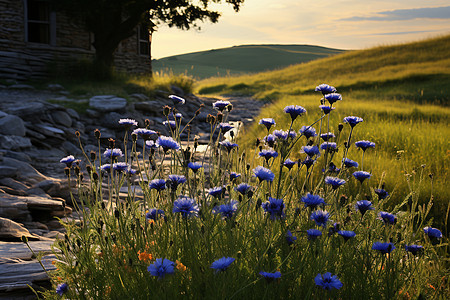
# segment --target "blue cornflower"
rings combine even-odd
[[[326,115],[330,113],[331,111],[335,109],[335,107],[328,106],[324,105],[320,105],[319,107],[323,112]]]
[[[219,129],[223,133],[225,133],[234,128],[233,126],[228,123],[219,123],[218,127]]]
[[[263,208],[266,213],[270,213],[270,218],[273,220],[284,217],[284,211],[285,205],[283,199],[278,199],[270,197],[269,197],[267,202],[262,203],[261,207]]]
[[[66,167],[70,167],[75,160],[75,157],[72,155],[68,155],[70,156],[65,157],[60,160],[60,163],[64,163],[68,166]]]
[[[336,149],[337,146],[336,143],[332,142],[325,142],[320,145],[320,149],[327,151],[330,151]]]
[[[268,181],[272,182],[275,176],[273,172],[269,169],[265,168],[261,166],[257,166],[254,170],[253,168],[254,176],[258,178],[260,182],[263,181]]]
[[[423,246],[413,244],[411,245],[405,245],[405,249],[407,252],[411,252],[414,255],[420,254],[423,250]]]
[[[373,148],[375,147],[375,143],[370,141],[364,140],[359,141],[355,142],[355,146],[362,149],[364,151],[365,151],[369,148]]]
[[[293,235],[290,230],[288,230],[285,237],[286,237],[286,242],[287,240],[288,245],[290,245],[294,244],[297,239],[297,237],[293,236]]]
[[[441,239],[442,237],[442,232],[438,229],[427,226],[427,227],[424,228],[424,233],[428,235],[430,238]]]
[[[186,182],[186,177],[182,175],[177,175],[173,174],[175,175],[169,175],[168,178],[167,182],[166,182],[169,187],[174,191],[176,190],[179,184],[182,184]]]
[[[127,174],[130,175],[134,175],[138,172],[130,167],[132,166],[128,166],[127,170],[126,171]]]
[[[147,220],[157,220],[159,216],[164,216],[165,214],[164,210],[153,208],[147,211],[146,216],[145,216]]]
[[[104,164],[100,166],[100,169],[103,171],[109,171],[111,167],[111,165],[109,164]]]
[[[287,132],[289,131],[278,130],[274,130],[273,132],[273,136],[274,134],[276,138],[284,140],[287,140],[288,137],[291,137],[293,139],[297,136],[296,132],[291,130],[291,131]]]
[[[168,116],[168,117],[177,121],[181,120],[183,117],[184,116],[180,113],[175,113],[175,114],[174,116],[173,112],[170,112]]]
[[[153,276],[158,276],[159,280],[160,279],[164,278],[166,274],[173,274],[174,272],[175,264],[174,262],[167,259],[159,258],[156,261],[147,268],[148,272]]]
[[[155,179],[151,181],[150,180],[149,187],[150,189],[154,189],[158,191],[161,191],[166,189],[166,181],[163,179]]]
[[[260,157],[264,157],[266,160],[267,162],[270,158],[274,158],[278,157],[278,152],[277,152],[273,150],[262,150],[259,154]]]
[[[113,169],[116,171],[126,171],[129,167],[129,165],[123,162],[117,162],[119,163],[114,163],[113,165]]]
[[[336,93],[331,93],[324,96],[324,97],[330,104],[331,105],[336,102],[342,100],[342,96],[340,94]]]
[[[239,202],[235,200],[230,200],[228,203],[214,207],[212,211],[215,214],[221,214],[223,218],[228,219],[232,218],[233,214],[237,211],[238,205]]]
[[[259,124],[264,124],[262,125],[266,126],[267,130],[269,131],[271,127],[276,125],[275,120],[272,118],[264,118],[259,121]]]
[[[185,104],[185,99],[175,95],[169,95],[168,98],[172,100],[174,104],[174,105],[181,104]]]
[[[314,195],[310,193],[307,194],[307,195],[301,198],[301,201],[305,203],[305,208],[310,207],[308,208],[315,209],[320,205],[322,204],[326,204],[324,201],[324,199],[318,195]]]
[[[321,84],[318,86],[316,86],[315,91],[319,91],[320,92],[324,95],[336,92],[336,88],[327,84]]]
[[[232,181],[241,176],[241,174],[235,172],[231,172],[229,177],[230,179],[230,181]]]
[[[132,134],[134,134],[138,135],[144,139],[146,141],[150,139],[152,135],[155,135],[155,137],[157,133],[155,131],[144,128],[138,128],[134,130],[133,130]]]
[[[333,189],[334,190],[338,188],[342,185],[346,183],[346,181],[342,179],[336,177],[332,177],[328,176],[325,179],[325,183],[331,185]]]
[[[211,264],[211,268],[216,270],[216,272],[223,271],[225,271],[235,260],[235,258],[229,257],[223,257],[215,261]]]
[[[358,123],[363,122],[363,119],[359,117],[355,116],[348,116],[343,119],[344,124],[345,123],[348,123],[352,128],[356,126]]]
[[[391,225],[396,224],[397,220],[397,218],[396,216],[392,214],[387,212],[382,211],[379,213],[379,217],[383,220],[385,224],[389,224]]]
[[[335,136],[332,132],[328,132],[328,133],[321,134],[320,136],[322,139],[323,140],[326,142],[332,139],[333,138],[335,138]]]
[[[119,119],[118,123],[121,125],[130,126],[137,126],[138,124],[138,122],[133,119]]]
[[[363,217],[365,213],[369,210],[373,210],[375,208],[373,207],[372,206],[372,202],[367,200],[360,200],[362,201],[357,201],[355,208],[360,211],[360,212]]]
[[[314,164],[316,160],[314,160],[309,157],[306,158],[306,159],[301,162],[301,164],[305,165],[307,168],[308,169]]]
[[[329,271],[323,274],[323,275],[319,273],[315,278],[314,280],[316,284],[316,285],[321,287],[325,290],[338,289],[340,289],[343,285],[336,275],[332,275]]]
[[[362,184],[365,179],[370,179],[372,175],[370,173],[363,171],[357,171],[352,174],[357,180],[359,180]]]
[[[326,211],[318,210],[317,211],[313,211],[310,216],[311,220],[314,220],[317,226],[321,226],[326,227],[326,223],[328,222],[330,214]]]
[[[229,101],[224,101],[220,100],[213,103],[213,108],[219,110],[219,111],[223,111],[227,106],[231,104]]]
[[[168,121],[163,121],[163,125],[170,127],[172,130],[176,129],[177,125],[176,121],[170,120]]]
[[[396,248],[393,243],[387,243],[379,242],[375,242],[372,247],[372,250],[377,250],[381,252],[383,254],[387,254],[391,252],[392,250],[396,249]]]
[[[104,157],[109,158],[119,157],[123,157],[123,154],[121,150],[117,148],[111,149],[107,148],[109,149],[106,149],[104,153],[103,152]]]
[[[276,143],[276,137],[272,134],[270,134],[265,137],[264,136],[264,141],[266,142],[269,147],[274,147],[275,141]]]
[[[320,156],[320,151],[318,147],[316,146],[303,146],[302,148],[302,152],[307,154],[310,157],[316,156],[314,155]]]
[[[383,189],[375,189],[374,191],[378,196],[379,200],[382,200],[388,197],[389,195],[389,193]]]
[[[146,148],[149,149],[157,149],[158,147],[155,142],[156,141],[150,140],[146,140],[145,143]]]
[[[248,194],[248,192],[252,190],[253,187],[252,186],[247,184],[248,183],[243,183],[239,184],[236,188],[235,186],[235,190],[239,192],[240,194],[244,195]]]
[[[239,146],[237,145],[239,144],[233,143],[229,142],[231,141],[225,140],[221,142],[218,143],[223,147],[229,152],[233,149]]]
[[[194,173],[198,173],[197,172],[201,167],[202,169],[202,165],[200,163],[194,162],[190,162],[189,161],[188,166]]]
[[[180,147],[179,145],[173,138],[165,136],[160,136],[156,141],[156,145],[163,148],[164,152],[166,152],[170,149],[174,150],[178,150]]]
[[[210,195],[213,197],[219,197],[223,196],[224,192],[225,194],[226,188],[224,187],[214,187],[210,189],[208,193]]]
[[[287,167],[290,171],[292,168],[296,163],[296,162],[291,160],[291,158],[290,160],[289,158],[285,160],[283,164],[286,168]]]
[[[194,216],[198,216],[199,211],[199,207],[195,202],[195,200],[186,196],[179,196],[179,198],[173,202],[173,213],[181,213],[182,217]]]
[[[60,296],[61,296],[67,292],[68,290],[68,284],[66,283],[60,283],[62,284],[58,284],[56,288],[56,293]]]
[[[302,126],[300,130],[299,129],[299,133],[303,135],[308,139],[308,138],[317,136],[315,128],[311,126]]]
[[[345,158],[344,160],[343,158],[343,163],[345,167],[349,168],[352,167],[356,167],[356,168],[360,165],[357,162],[347,158]]]
[[[306,231],[308,236],[308,240],[314,240],[318,238],[318,237],[322,235],[322,232],[320,230],[316,229],[309,229]]]
[[[268,282],[271,282],[277,279],[281,278],[281,272],[277,271],[272,273],[268,272],[267,272],[262,271],[258,274],[264,277]]]
[[[346,241],[351,238],[355,237],[356,233],[353,231],[346,231],[340,230],[342,231],[338,231],[338,234],[342,236],[344,239]]]
[[[291,117],[292,122],[293,121],[299,116],[300,116],[306,112],[306,109],[301,106],[297,105],[289,105],[284,108],[284,111],[285,113],[289,113]]]

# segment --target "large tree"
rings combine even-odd
[[[224,2],[230,4],[237,13],[244,0],[51,0],[56,9],[62,11],[70,17],[82,22],[86,29],[94,34],[95,63],[97,70],[104,72],[110,70],[113,62],[113,54],[121,41],[128,38],[133,35],[138,24],[144,24],[152,33],[158,24],[166,24],[171,27],[175,26],[181,29],[189,29],[192,27],[198,27],[198,21],[206,21],[217,22],[220,16],[219,12],[211,9],[211,4]]]

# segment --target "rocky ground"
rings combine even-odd
[[[13,83],[7,86],[0,85],[0,299],[34,299],[27,285],[37,288],[50,286],[47,276],[33,254],[21,240],[21,236],[26,236],[33,251],[44,253],[43,264],[50,270],[55,267],[51,264],[53,257],[50,249],[54,240],[64,234],[64,230],[55,217],[64,218],[73,218],[71,199],[67,182],[64,177],[64,165],[58,161],[68,155],[82,157],[75,131],[81,132],[80,138],[86,151],[97,150],[97,142],[93,133],[96,128],[101,131],[102,147],[107,148],[109,137],[120,141],[123,137],[123,129],[117,124],[120,118],[132,118],[139,122],[139,127],[144,127],[144,119],[150,120],[150,128],[163,134],[168,134],[168,129],[162,124],[165,119],[162,113],[162,106],[172,104],[168,93],[161,91],[153,99],[143,94],[132,94],[126,99],[110,95],[101,95],[86,97],[73,97],[61,85],[51,84],[44,90],[38,90],[28,85]],[[178,108],[183,115],[183,124],[189,121],[198,109],[204,105],[195,121],[191,123],[192,133],[199,136],[199,142],[207,142],[209,138],[210,125],[205,122],[208,114],[213,112],[212,103],[219,99],[213,98],[200,98],[193,95],[184,95],[179,88],[173,87],[173,93],[186,99],[186,104]],[[228,120],[244,124],[251,123],[265,103],[244,97],[220,99],[232,102],[233,107]],[[69,108],[75,104],[89,106],[85,113],[81,113]]]

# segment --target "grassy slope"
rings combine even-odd
[[[175,74],[185,74],[200,78],[205,78],[213,76],[236,75],[238,74],[260,72],[268,70],[272,70],[287,66],[317,59],[340,53],[342,50],[326,48],[317,46],[301,45],[245,45],[192,53],[168,57],[153,61],[153,70],[161,72],[168,72],[172,71]]]
[[[434,174],[433,191],[435,204],[432,213],[435,217],[440,218],[437,223],[443,223],[449,201],[447,183],[450,172],[449,167],[450,159],[448,138],[450,134],[449,122],[450,118],[449,98],[450,92],[450,36],[438,38],[414,43],[382,47],[359,51],[353,51],[276,71],[262,73],[250,76],[208,79],[200,82],[197,88],[200,92],[252,94],[261,99],[272,99],[274,103],[262,111],[261,117],[274,117],[277,122],[277,129],[288,129],[290,119],[281,110],[286,106],[292,104],[303,105],[309,113],[296,123],[295,129],[310,124],[321,116],[318,108],[320,97],[314,90],[315,85],[325,82],[337,87],[344,100],[337,103],[330,122],[330,131],[337,133],[337,125],[345,116],[354,115],[362,117],[365,121],[355,128],[353,141],[366,139],[374,141],[377,145],[375,151],[368,151],[364,159],[364,169],[372,172],[371,186],[375,186],[384,181],[395,203],[402,201],[409,192],[408,184],[417,188],[419,173],[424,172],[419,194],[422,202],[428,201],[432,189],[428,173]],[[244,140],[253,141],[256,136],[263,137],[265,130],[256,124],[246,131]],[[349,153],[351,159],[361,162],[361,152],[352,147]],[[302,157],[297,148],[292,158]],[[341,150],[334,161],[338,164],[342,155]],[[349,129],[346,125],[343,132],[345,138],[348,134]],[[400,160],[397,151],[405,150]],[[342,147],[343,137],[338,144]]]

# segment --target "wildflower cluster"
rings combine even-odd
[[[429,283],[422,280],[419,266],[434,266],[436,271],[442,271],[436,262],[437,252],[435,247],[442,244],[443,236],[439,229],[423,225],[427,222],[425,210],[418,211],[416,201],[409,205],[406,212],[401,205],[389,209],[388,202],[392,191],[375,183],[381,174],[372,174],[370,165],[363,158],[374,150],[376,143],[366,140],[355,141],[359,127],[369,121],[356,116],[345,117],[337,128],[330,126],[329,118],[340,111],[336,106],[343,99],[334,87],[322,83],[315,90],[323,95],[317,109],[308,113],[318,117],[310,124],[299,124],[307,113],[304,107],[297,105],[285,106],[282,116],[289,119],[287,128],[279,128],[284,123],[271,117],[263,118],[254,126],[260,126],[265,136],[258,139],[254,149],[243,147],[239,135],[227,135],[236,128],[227,120],[233,105],[227,101],[217,101],[212,105],[217,114],[206,119],[211,126],[210,140],[201,151],[197,149],[197,140],[182,141],[180,137],[188,123],[178,110],[187,100],[172,94],[173,107],[166,106],[163,111],[168,126],[166,136],[147,127],[134,130],[131,138],[125,135],[122,149],[111,141],[106,150],[99,145],[99,155],[84,163],[88,166],[88,181],[77,180],[79,202],[74,198],[74,205],[80,220],[68,219],[63,222],[67,229],[67,235],[55,244],[58,270],[53,274],[57,294],[75,298],[101,298],[106,295],[127,299],[160,298],[182,298],[197,299],[221,297],[225,298],[256,299],[280,297],[284,299],[331,298],[396,298],[400,290],[420,293]],[[73,170],[83,164],[69,156],[60,160],[66,167],[69,181]],[[133,119],[122,119],[118,122],[127,129],[138,125]],[[137,143],[138,138],[144,139],[145,143]],[[411,285],[410,280],[416,280],[417,285]]]

